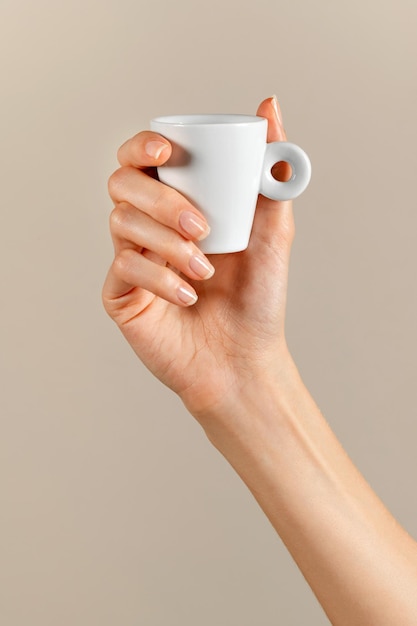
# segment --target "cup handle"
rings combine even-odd
[[[311,175],[311,165],[308,155],[298,146],[289,142],[272,142],[266,144],[266,148],[263,167],[263,173],[261,177],[260,193],[274,200],[288,200],[293,199],[300,195],[307,187],[310,181]],[[290,179],[285,182],[278,181],[273,177],[271,172],[273,165],[280,161],[284,161],[289,163],[292,169],[292,175]]]

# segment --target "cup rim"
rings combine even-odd
[[[154,118],[151,122],[173,126],[216,126],[228,124],[240,125],[257,123],[262,122],[266,122],[266,119],[262,117],[253,115],[237,114],[176,114],[174,115],[167,115]]]

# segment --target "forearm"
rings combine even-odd
[[[249,488],[294,558],[333,624],[338,625],[411,626],[417,624],[417,544],[397,523],[349,459],[329,427],[301,380],[295,367],[291,365],[287,380],[267,383],[243,389],[240,403],[230,404],[222,418],[213,415],[201,422],[210,440],[228,460]]]

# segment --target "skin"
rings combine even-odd
[[[180,396],[187,408],[202,426],[210,442],[223,454],[247,485],[294,558],[333,625],[417,625],[417,543],[402,529],[359,473],[328,426],[301,379],[285,340],[285,317],[288,271],[294,228],[292,202],[277,202],[259,196],[249,248],[243,252],[205,258],[195,244],[209,232],[203,216],[183,196],[156,180],[154,167],[168,161],[172,149],[165,138],[145,130],[123,144],[117,153],[120,167],[109,179],[109,192],[115,206],[109,223],[116,253],[103,288],[103,305],[134,350],[151,372]],[[263,101],[256,113],[268,119],[268,141],[286,140],[281,113],[275,98]],[[285,164],[273,173],[278,178],[285,181],[289,174]],[[183,229],[192,217],[192,231]]]

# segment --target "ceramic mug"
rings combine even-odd
[[[172,154],[167,163],[158,168],[159,180],[181,192],[205,216],[211,229],[209,236],[198,245],[204,253],[229,253],[244,250],[248,247],[258,195],[260,193],[274,200],[287,200],[295,198],[305,190],[309,183],[311,175],[311,164],[305,152],[295,144],[287,142],[277,142],[267,143],[267,119],[258,116],[213,114],[209,115],[177,115],[154,118],[151,122],[151,129],[168,139],[172,146]],[[284,183],[273,178],[271,171],[274,164],[283,161],[288,162],[292,170],[291,178]]]

